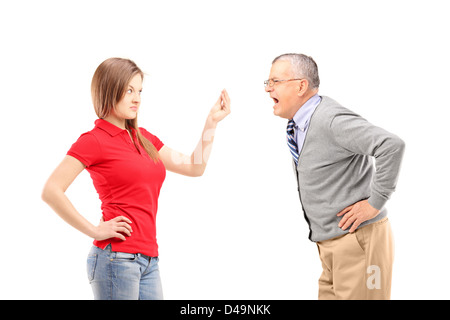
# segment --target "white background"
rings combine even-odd
[[[207,114],[224,87],[232,99],[232,114],[219,124],[212,153],[205,175],[199,178],[189,178],[168,173],[161,191],[157,224],[162,282],[166,299],[316,299],[321,266],[315,244],[307,240],[308,230],[302,214],[285,137],[286,121],[272,114],[272,101],[264,90],[263,81],[268,78],[272,59],[282,53],[299,52],[311,55],[318,63],[321,80],[320,94],[329,96],[376,124],[398,135],[405,140],[407,147],[397,190],[387,205],[396,243],[396,254],[392,290],[392,299],[448,299],[449,187],[450,180],[447,151],[449,145],[448,118],[449,58],[447,1],[250,1],[2,1],[0,5],[0,52],[1,160],[0,299],[93,299],[84,268],[92,240],[65,224],[41,199],[42,186],[80,134],[93,128],[96,117],[90,99],[90,81],[96,67],[107,58],[117,56],[133,59],[146,74],[139,124],[155,134],[171,148],[190,154],[198,142]],[[78,210],[93,223],[98,223],[100,203],[88,173],[84,171],[66,193]]]

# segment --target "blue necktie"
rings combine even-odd
[[[298,159],[299,157],[297,144],[294,139],[294,129],[295,123],[292,119],[290,120],[289,120],[287,128],[287,143],[289,147],[291,153],[293,157],[296,164],[297,166],[298,164]]]

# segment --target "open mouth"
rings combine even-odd
[[[276,105],[277,103],[278,105],[279,100],[275,98],[272,97],[272,98]]]

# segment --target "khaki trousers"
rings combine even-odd
[[[375,300],[390,299],[394,246],[391,228],[388,219],[384,219],[358,229],[354,232],[333,239],[317,242],[320,258],[322,263],[323,271],[319,279],[319,300],[332,300],[336,299],[355,300]]]

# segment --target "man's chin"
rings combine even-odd
[[[274,107],[273,113],[274,115],[284,119],[288,119],[281,111],[279,108]]]
[[[274,105],[273,110],[273,114],[276,116],[280,116],[280,108],[276,105]]]

